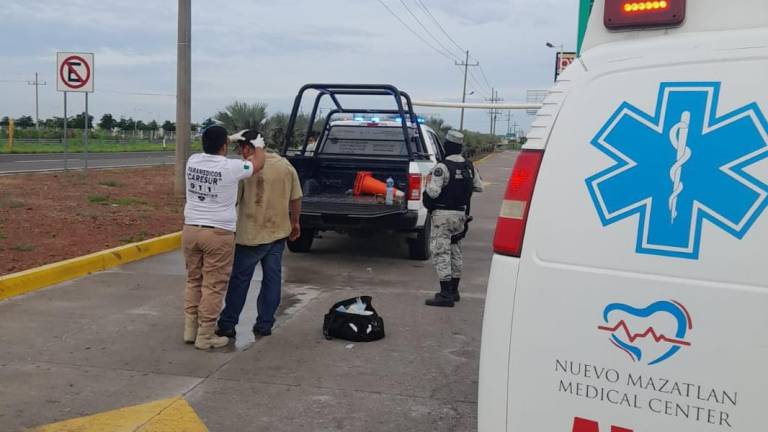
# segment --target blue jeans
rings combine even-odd
[[[254,328],[258,330],[271,330],[280,301],[281,293],[282,259],[286,241],[282,239],[272,243],[255,246],[236,245],[233,267],[225,300],[225,307],[220,316],[218,323],[219,329],[226,330],[234,329],[244,306],[252,278],[257,264],[261,262],[263,275],[260,292],[257,299],[257,307],[258,315]]]

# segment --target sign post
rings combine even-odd
[[[68,171],[68,148],[67,125],[68,122],[67,117],[67,92],[65,91],[63,92],[64,98],[64,124],[63,128],[64,134],[63,140],[64,148],[64,167],[65,171]]]
[[[88,98],[88,94],[86,91],[85,96],[85,105],[84,128],[84,136],[83,140],[84,144],[84,172],[87,176],[88,162],[88,155],[89,121]]]
[[[89,127],[88,94],[94,91],[94,53],[86,53],[57,52],[57,90],[64,93],[64,135],[65,157],[65,169],[68,169],[67,121],[67,92],[76,92],[85,93],[84,134],[83,138],[84,148],[84,171],[87,175],[88,161],[88,143]]]
[[[9,116],[8,135],[8,140],[7,147],[9,154],[13,150],[14,136],[15,124],[14,119]]]

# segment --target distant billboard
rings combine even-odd
[[[576,57],[576,52],[557,52],[556,56],[555,75],[555,82],[558,77],[569,65],[575,61]]]

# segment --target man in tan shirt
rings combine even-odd
[[[299,222],[302,193],[297,172],[286,159],[274,153],[267,153],[263,170],[258,174],[240,183],[234,262],[225,301],[225,307],[220,316],[216,334],[220,336],[235,337],[235,327],[245,303],[249,287],[257,264],[261,263],[263,276],[257,301],[258,317],[252,329],[256,337],[270,335],[281,296],[282,270],[282,258],[287,239],[294,240],[300,236]],[[245,140],[240,147],[251,145]]]

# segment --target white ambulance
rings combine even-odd
[[[479,431],[484,432],[768,432],[768,120],[768,0],[595,0],[581,56],[560,77],[537,116],[526,145],[515,162],[498,220],[484,316],[479,385]]]

